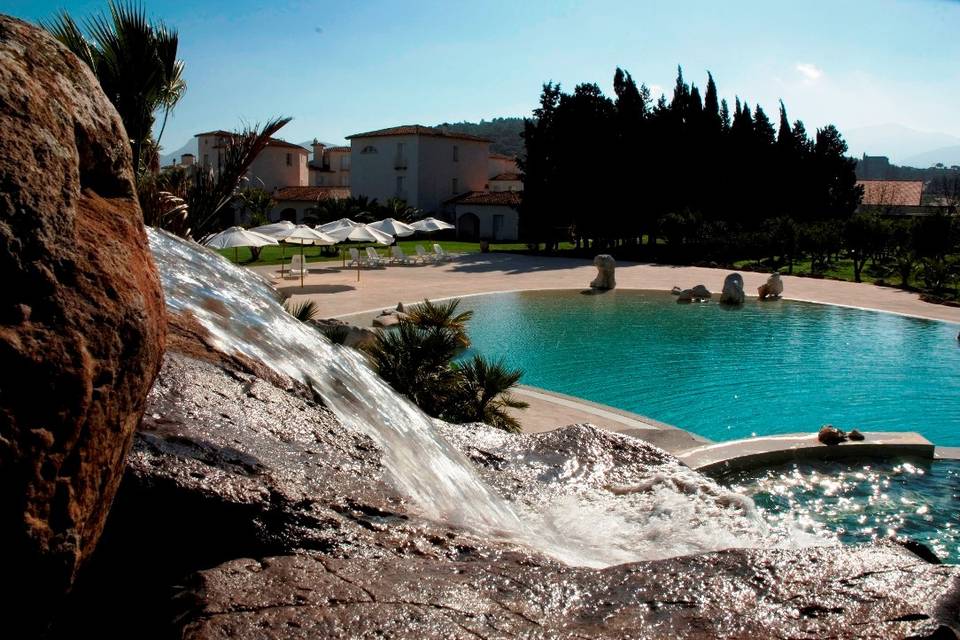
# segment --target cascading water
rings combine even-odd
[[[615,494],[584,486],[574,498],[567,494],[535,509],[507,502],[478,476],[471,463],[438,432],[430,418],[384,383],[357,352],[331,344],[321,333],[292,317],[277,302],[272,287],[252,271],[236,267],[212,251],[157,230],[148,229],[149,242],[161,277],[169,311],[196,319],[209,333],[217,348],[228,354],[241,354],[312,387],[345,426],[369,435],[383,450],[383,464],[395,488],[412,500],[423,516],[467,528],[481,535],[505,539],[536,548],[570,564],[599,566],[722,548],[807,543],[806,537],[770,531],[748,498],[732,493],[717,493],[717,485],[678,465],[652,473],[648,484]],[[559,480],[565,482],[588,471],[580,469]]]

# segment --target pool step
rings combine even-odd
[[[691,468],[708,473],[715,473],[744,470],[764,466],[770,466],[793,461],[802,461],[862,457],[888,458],[906,456],[933,459],[936,447],[920,434],[913,432],[864,432],[864,441],[849,441],[836,445],[825,445],[820,443],[816,433],[793,434],[751,438],[700,446],[678,453],[677,457]]]

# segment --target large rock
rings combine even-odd
[[[394,637],[398,638],[553,637],[621,638],[808,637],[925,637],[957,617],[951,590],[958,588],[956,567],[929,564],[895,544],[797,549],[739,549],[624,564],[601,569],[568,566],[537,551],[420,517],[416,506],[391,489],[377,443],[342,426],[308,389],[289,383],[268,383],[226,359],[201,361],[170,352],[154,388],[98,558],[99,579],[81,586],[83,620],[71,620],[67,638],[92,628],[98,637],[140,637],[145,633],[191,638],[245,638]],[[582,424],[543,434],[515,436],[479,425],[444,425],[436,426],[489,483],[521,509],[571,504],[575,496],[604,494],[611,508],[621,499],[654,511],[627,509],[632,518],[650,518],[649,545],[654,549],[674,542],[662,523],[684,511],[680,502],[660,500],[678,490],[712,508],[704,522],[696,513],[689,527],[712,531],[712,522],[738,506],[719,486],[655,447]],[[600,546],[616,545],[621,531],[598,530],[585,524]],[[556,517],[588,518],[561,510]]]
[[[745,299],[743,277],[738,273],[732,273],[725,278],[720,299],[720,304],[733,305],[740,305],[744,303]]]
[[[0,279],[3,283],[0,310],[0,548],[4,551],[5,628],[14,638],[42,626],[96,544],[123,471],[124,459],[143,411],[146,396],[161,363],[165,328],[162,292],[149,250],[134,189],[130,149],[122,123],[88,68],[39,28],[0,15]]]
[[[766,282],[758,288],[758,296],[760,300],[765,300],[768,298],[780,298],[783,291],[783,283],[779,273],[775,272],[770,275]]]
[[[599,290],[609,290],[614,289],[616,285],[615,276],[615,269],[616,265],[615,260],[610,254],[599,254],[594,259],[594,266],[598,268],[598,273],[596,277],[590,284],[591,288]]]

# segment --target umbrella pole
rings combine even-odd
[[[283,278],[284,274],[284,258],[285,246],[286,245],[281,242],[280,244],[281,248],[281,278]]]
[[[301,243],[301,263],[300,267],[301,271],[301,290],[304,285],[304,279],[305,263],[303,258],[304,252],[304,243]]]
[[[234,247],[235,249],[235,261],[238,265],[239,264],[238,251],[238,247]]]

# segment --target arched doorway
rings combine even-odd
[[[480,222],[478,216],[472,213],[465,213],[458,218],[457,223],[457,235],[458,239],[474,242],[479,239],[479,232]]]

